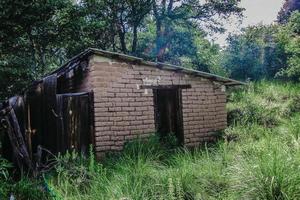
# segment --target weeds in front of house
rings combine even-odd
[[[0,156],[0,199],[10,199],[25,200],[29,199],[34,200],[46,199],[49,197],[48,193],[44,192],[43,184],[40,180],[32,179],[25,175],[22,175],[21,179],[19,181],[15,182],[10,174],[10,170],[11,171],[13,166]]]
[[[175,147],[173,139],[165,140],[170,142],[160,142],[159,138],[154,135],[147,140],[143,139],[137,139],[128,143],[122,153],[109,156],[101,163],[95,161],[92,150],[89,157],[84,157],[73,152],[57,158],[58,163],[53,171],[45,177],[46,182],[52,199],[133,199],[161,199],[166,200],[195,199],[199,200],[216,199],[273,199],[277,200],[286,199],[300,199],[300,118],[299,93],[300,89],[299,85],[262,82],[257,84],[251,84],[243,90],[235,91],[229,98],[228,110],[231,124],[224,133],[224,139],[216,144],[193,150]],[[28,182],[24,181],[21,194],[25,194],[29,191]],[[11,188],[0,185],[0,193],[6,193]]]

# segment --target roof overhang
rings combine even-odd
[[[201,77],[218,82],[219,82],[224,85],[228,86],[245,85],[246,83],[232,79],[209,73],[201,71],[190,69],[175,65],[158,62],[153,62],[147,61],[141,58],[120,53],[113,52],[92,48],[90,48],[72,58],[66,63],[64,65],[53,72],[51,74],[57,73],[58,75],[67,71],[71,70],[73,65],[80,60],[94,54],[97,55],[114,59],[124,60],[125,61],[137,64],[140,64],[166,70],[174,71]]]

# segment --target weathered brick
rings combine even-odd
[[[110,150],[111,147],[109,146],[105,146],[101,145],[103,146],[96,146],[96,151],[98,152]],[[99,154],[99,156],[97,152],[97,156],[98,158],[103,156],[103,154]]]
[[[184,74],[177,72],[155,69],[148,66],[134,65],[124,62],[119,62],[113,59],[106,59],[110,61],[103,62],[101,59],[92,58],[89,64],[90,68],[89,76],[85,75],[85,83],[80,86],[80,90],[85,90],[90,87],[94,87],[94,110],[96,138],[96,151],[102,152],[112,150],[118,151],[122,149],[125,141],[132,139],[138,136],[143,137],[149,136],[149,132],[155,132],[153,92],[149,88],[146,93],[144,89],[140,89],[137,87],[143,84],[142,79],[155,80],[160,77],[159,84],[191,84],[192,88],[182,90],[182,106],[184,137],[185,144],[188,146],[198,145],[206,140],[212,140],[215,138],[211,134],[212,131],[225,128],[226,124],[226,111],[225,107],[226,101],[226,94],[209,80],[204,78],[200,78],[193,75]],[[103,143],[110,139],[109,143]]]
[[[99,121],[94,123],[96,124],[94,125],[99,126],[109,126],[113,125],[113,122],[108,122],[110,121],[107,122]]]
[[[119,92],[120,93],[116,93],[115,95],[117,98],[120,97],[127,97],[129,95],[127,93],[123,93]]]
[[[102,147],[100,146],[110,146],[114,144],[114,141],[110,141],[112,140],[108,141],[96,141],[96,147],[98,146]]]
[[[106,136],[101,136],[97,137],[96,135],[96,142],[98,142],[101,141],[99,142],[104,141],[109,141],[111,138],[112,137],[108,135]]]
[[[108,109],[111,113],[111,111],[114,112],[118,111],[122,111],[122,107],[109,107]]]
[[[134,111],[136,109],[133,107],[128,107],[130,106],[126,107],[122,107],[122,111]]]

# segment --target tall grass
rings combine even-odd
[[[235,142],[236,156],[236,161],[232,162],[230,169],[230,174],[231,192],[243,199],[300,199],[300,176],[299,172],[300,166],[299,130],[300,132],[299,120],[299,85],[262,82],[257,84],[251,85],[246,89],[233,94],[229,108],[229,112],[238,113],[239,117],[234,119],[234,124],[226,130],[226,134],[233,135],[239,139]]]
[[[88,181],[88,188],[83,189],[70,177],[74,170],[71,173],[64,169],[63,178],[61,175],[53,176],[49,183],[50,187],[54,189],[58,196],[63,199],[165,199],[169,200],[176,199],[213,199],[220,198],[226,194],[228,186],[227,165],[232,158],[226,151],[227,146],[222,143],[217,147],[191,151],[186,149],[180,149],[166,150],[164,146],[158,145],[159,143],[155,135],[147,141],[138,140],[128,144],[124,151],[121,155],[110,158],[102,165],[95,162],[94,168],[98,169]],[[84,173],[82,172],[76,176],[82,177]]]
[[[92,153],[87,158],[74,153],[69,153],[58,158],[58,163],[55,169],[45,177],[52,199],[115,199],[150,200],[154,199],[173,200],[194,199],[198,200],[221,199],[233,200],[246,199],[273,199],[277,200],[290,199],[300,199],[300,100],[300,86],[289,83],[271,83],[263,81],[255,84],[251,84],[243,89],[233,91],[229,98],[228,108],[230,125],[224,132],[224,139],[211,146],[204,146],[198,149],[175,148],[173,142],[169,144],[159,142],[159,138],[154,135],[147,140],[138,139],[128,143],[122,153],[111,155],[100,163],[96,162]]]

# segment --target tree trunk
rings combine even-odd
[[[163,62],[164,60],[164,53],[165,49],[163,48],[164,44],[164,32],[162,30],[162,22],[158,17],[156,20],[156,61],[159,62]]]
[[[168,46],[168,37],[171,30],[170,25],[166,19],[171,15],[173,7],[173,0],[170,0],[167,7],[166,6],[166,0],[163,0],[160,7],[164,8],[162,9],[161,13],[158,13],[157,6],[154,2],[154,4],[153,8],[156,21],[156,58],[157,62],[164,62],[165,60],[165,53]]]
[[[134,25],[133,28],[133,33],[132,48],[132,52],[135,56],[136,52],[137,44],[137,38],[138,40],[137,35],[137,25]]]
[[[123,21],[122,13],[120,17],[118,20],[118,31],[121,47],[121,51],[126,54],[127,53],[126,40],[126,29],[124,23],[124,19]]]
[[[119,29],[118,31],[119,33],[120,45],[121,43],[121,49],[122,53],[126,53],[127,51],[126,43],[125,38],[125,32],[123,32],[123,31]]]

